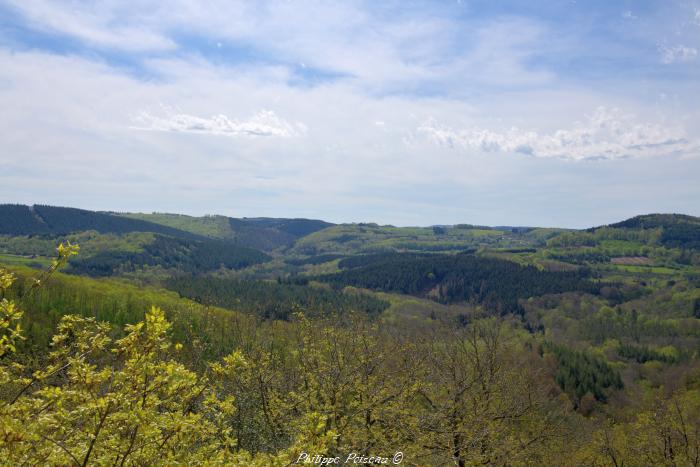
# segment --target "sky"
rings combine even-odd
[[[0,203],[47,204],[97,210],[227,215],[237,217],[310,217],[336,222],[374,222],[397,225],[471,224],[545,226],[581,228],[611,223],[643,213],[670,212],[700,215],[700,0],[422,1],[142,1],[0,0]]]

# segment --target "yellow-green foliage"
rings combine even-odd
[[[169,325],[160,309],[153,308],[142,323],[127,326],[125,338],[114,341],[109,337],[109,326],[97,323],[94,319],[68,316],[63,319],[53,342],[49,366],[24,376],[18,366],[11,368],[18,375],[3,387],[6,396],[0,412],[0,455],[9,464],[86,465],[91,464],[132,465],[212,462],[235,463],[242,459],[256,461],[245,453],[234,454],[235,439],[225,420],[235,412],[231,398],[220,397],[216,382],[187,369],[173,358],[179,346],[173,348],[167,336]]]
[[[133,465],[185,463],[285,465],[303,448],[323,451],[334,438],[333,431],[318,432],[325,422],[323,415],[312,412],[305,413],[295,423],[299,439],[275,454],[253,454],[237,449],[233,429],[227,422],[236,412],[235,400],[222,386],[225,378],[246,365],[244,358],[237,352],[212,366],[211,377],[188,369],[175,359],[182,346],[179,342],[173,346],[168,334],[171,326],[161,309],[153,307],[142,322],[126,326],[124,338],[115,340],[110,337],[111,326],[91,318],[70,315],[63,317],[51,344],[52,350],[45,365],[33,371],[10,358],[15,351],[14,342],[21,337],[21,329],[15,323],[22,315],[13,302],[3,299],[0,305],[2,332],[0,347],[0,457],[4,464],[86,465],[90,464]],[[0,270],[0,292],[12,286],[15,276]],[[57,268],[76,250],[60,246],[58,259],[52,267]]]
[[[16,307],[14,302],[10,301],[3,297],[0,301],[0,338],[0,358],[6,354],[16,351],[15,342],[21,335],[21,327],[18,321],[22,318],[22,313]],[[4,296],[4,292],[11,286],[15,279],[14,275],[0,268],[0,291]],[[5,375],[0,372],[0,378]]]
[[[555,385],[556,357],[550,352],[538,353],[539,338],[508,319],[477,319],[476,312],[461,326],[434,319],[431,327],[406,327],[350,314],[334,321],[309,319],[299,313],[291,323],[272,322],[259,325],[231,318],[238,315],[224,310],[191,309],[193,321],[184,320],[185,311],[167,314],[155,305],[140,318],[123,325],[106,324],[91,316],[67,315],[60,318],[46,355],[22,355],[21,306],[6,294],[16,280],[12,273],[0,269],[0,465],[244,465],[279,466],[297,463],[305,454],[344,462],[351,453],[384,457],[389,462],[400,451],[406,465],[635,465],[696,465],[700,454],[700,392],[689,385],[664,398],[664,388],[647,387],[626,412],[592,415],[597,403],[588,393],[577,400],[581,414],[571,410],[573,401]],[[563,303],[555,316],[590,315],[608,328],[637,323],[636,314],[601,305],[600,299],[578,298],[571,310]],[[19,303],[37,304],[28,299],[56,286],[46,282],[77,249],[63,244],[47,272],[25,286]],[[137,292],[116,282],[86,280],[83,287],[113,287],[112,294]],[[234,345],[223,356],[205,352],[221,332],[217,346]],[[142,297],[159,299],[167,306],[179,307],[179,299],[147,292]],[[598,351],[600,359],[618,346],[611,338]],[[85,279],[59,277],[59,284],[73,287]],[[679,357],[671,346],[657,349],[665,355]],[[650,374],[660,369],[659,361],[642,368]],[[246,339],[231,340],[223,335],[246,334]],[[191,327],[183,334],[183,322]]]
[[[681,391],[668,399],[658,396],[653,401],[648,408],[636,412],[628,423],[617,423],[603,422],[601,427],[593,433],[591,443],[573,454],[570,459],[572,465],[583,465],[684,466],[697,465],[700,458],[700,391]]]
[[[113,338],[112,327],[93,318],[69,315],[63,317],[51,342],[51,353],[34,369],[14,358],[13,342],[21,337],[21,329],[9,326],[4,335],[0,387],[0,458],[10,464],[86,465],[91,464],[148,464],[289,465],[305,453],[344,458],[353,452],[391,458],[398,449],[414,462],[432,464],[457,456],[460,462],[498,460],[508,455],[524,460],[524,454],[541,448],[553,426],[544,411],[544,392],[532,385],[534,373],[516,376],[518,366],[534,355],[520,352],[517,340],[506,346],[501,344],[502,327],[493,323],[445,341],[382,338],[378,325],[356,317],[345,327],[310,321],[301,315],[293,331],[279,335],[273,348],[265,341],[256,342],[196,371],[183,364],[181,343],[172,344],[171,326],[161,309],[153,307],[139,323],[125,325],[122,338]],[[33,284],[40,285],[75,249],[61,247],[51,270]],[[2,309],[10,324],[20,316],[13,301],[4,300]],[[533,437],[527,450],[518,447],[515,429]],[[489,432],[480,449],[473,448],[471,434]],[[2,272],[2,290],[9,288],[14,277]],[[439,429],[449,420],[457,423],[448,434]],[[449,378],[457,370],[465,379],[458,381]],[[473,401],[479,401],[479,410],[473,415]],[[482,363],[472,357],[484,354]]]
[[[293,341],[297,350],[284,361],[280,355],[260,347],[247,354],[237,350],[200,373],[190,370],[176,358],[182,347],[168,338],[170,324],[161,310],[153,307],[142,322],[126,326],[124,338],[114,340],[110,335],[110,326],[85,317],[64,316],[52,341],[52,351],[44,367],[31,373],[21,364],[3,361],[0,416],[0,458],[11,464],[85,465],[90,464],[189,464],[288,465],[304,453],[343,458],[356,451],[391,458],[398,449],[411,459],[425,459],[427,464],[441,463],[455,455],[464,463],[523,459],[530,450],[519,447],[516,432],[531,438],[528,443],[539,447],[556,425],[540,414],[543,393],[532,385],[532,375],[515,373],[519,354],[498,344],[497,334],[465,336],[434,354],[441,360],[449,355],[464,356],[439,364],[417,365],[414,356],[435,345],[428,341],[401,349],[373,337],[375,329],[355,326],[353,331],[315,325],[302,317]],[[479,449],[472,448],[474,437],[487,433]],[[492,356],[481,363],[471,358],[480,353]],[[457,382],[450,377],[457,370],[465,379]],[[440,427],[458,422],[447,434]],[[285,370],[293,363],[295,372]]]

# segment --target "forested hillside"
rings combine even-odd
[[[541,271],[532,266],[523,267],[513,262],[495,259],[478,257],[471,254],[445,255],[404,254],[386,254],[362,256],[341,260],[339,264],[343,271],[332,275],[320,276],[319,279],[337,286],[347,285],[433,298],[444,303],[471,301],[484,304],[488,309],[500,314],[519,312],[518,300],[534,296],[571,291],[583,291],[596,294],[599,288],[586,278],[586,272],[555,272]]]
[[[644,215],[613,225],[582,230],[461,226],[406,228],[361,224],[330,226],[318,221],[160,215],[162,224],[110,214],[98,230],[99,216],[52,208],[47,216],[56,230],[32,233],[29,228],[0,236],[0,457],[13,463],[65,464],[102,461],[147,464],[156,456],[165,463],[244,465],[290,465],[312,451],[331,459],[365,451],[390,461],[400,451],[406,465],[693,465],[700,452],[700,257],[696,218],[677,215]],[[3,205],[5,225],[32,225],[39,220],[27,207]],[[269,252],[241,246],[241,231],[260,238]],[[142,222],[172,231],[137,230]]]
[[[29,206],[22,205],[0,204],[0,235],[63,235],[85,231],[94,231],[105,234],[122,234],[136,232],[150,232],[185,239],[194,240],[217,239],[256,249],[270,250],[291,245],[296,239],[333,225],[322,220],[302,219],[247,218],[238,219],[221,216],[210,216],[196,217],[174,214],[149,214],[97,212],[79,209],[39,205]]]
[[[169,279],[166,283],[166,287],[177,292],[180,296],[192,299],[199,303],[208,304],[244,311],[266,319],[276,319],[289,320],[295,312],[302,311],[310,316],[322,316],[353,312],[358,312],[372,316],[380,313],[390,305],[371,295],[356,292],[335,290],[310,286],[306,283],[287,283],[280,281],[244,281],[233,279],[183,276]]]
[[[195,217],[176,214],[152,213],[153,214],[125,213],[120,215],[130,218],[142,220],[175,228],[196,234],[216,239],[232,241],[239,245],[268,251],[277,248],[290,246],[296,239],[333,225],[325,221],[308,219],[239,218],[231,218],[223,216],[211,216]]]
[[[662,245],[672,248],[683,248],[700,249],[700,243],[697,242],[700,235],[700,218],[685,215],[673,214],[657,214],[653,215],[638,216],[609,226],[615,228],[648,230],[659,229],[662,231],[659,241]]]
[[[372,253],[393,251],[430,252],[457,252],[479,247],[502,248],[520,248],[535,245],[543,245],[546,240],[562,231],[558,229],[514,228],[510,227],[495,228],[465,224],[450,226],[416,227],[399,227],[360,223],[333,226],[306,236],[297,241],[289,253],[308,256],[327,254],[343,254]]]
[[[61,235],[83,231],[92,230],[103,233],[154,232],[181,238],[196,239],[201,237],[188,232],[153,223],[135,219],[130,219],[108,214],[79,209],[38,205],[30,206],[5,204],[0,206],[0,234],[7,235],[31,235],[44,234]]]
[[[183,271],[190,273],[200,273],[216,270],[221,268],[238,269],[267,261],[271,257],[259,251],[222,241],[211,240],[201,241],[189,241],[165,236],[155,235],[151,242],[145,243],[140,251],[132,251],[120,250],[98,252],[89,257],[70,260],[68,272],[93,276],[111,276],[126,272],[132,272],[144,267],[159,267],[169,270]]]

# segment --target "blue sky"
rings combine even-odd
[[[676,211],[700,216],[700,1],[395,1],[380,2],[224,1],[196,2],[188,0],[116,2],[0,0],[0,202],[43,203],[103,210],[320,218],[337,222],[370,221],[404,226],[459,223],[584,227],[617,221],[640,213]]]

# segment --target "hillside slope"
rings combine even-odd
[[[243,246],[269,251],[282,247],[291,246],[297,239],[335,225],[321,220],[297,218],[233,218],[217,215],[210,215],[197,217],[178,214],[160,213],[123,213],[119,216],[149,222],[182,230],[195,234],[217,239],[231,241]]]
[[[653,229],[661,229],[661,234],[658,242],[665,247],[674,248],[700,249],[700,218],[681,214],[650,214],[637,216],[618,223],[612,224],[608,227],[615,228],[648,230]]]
[[[29,206],[23,205],[1,204],[0,209],[0,234],[13,236],[22,235],[61,235],[92,230],[102,233],[108,233],[121,234],[135,232],[146,232],[157,233],[185,239],[204,239],[201,235],[143,220],[127,218],[106,213],[73,208],[39,205]]]

